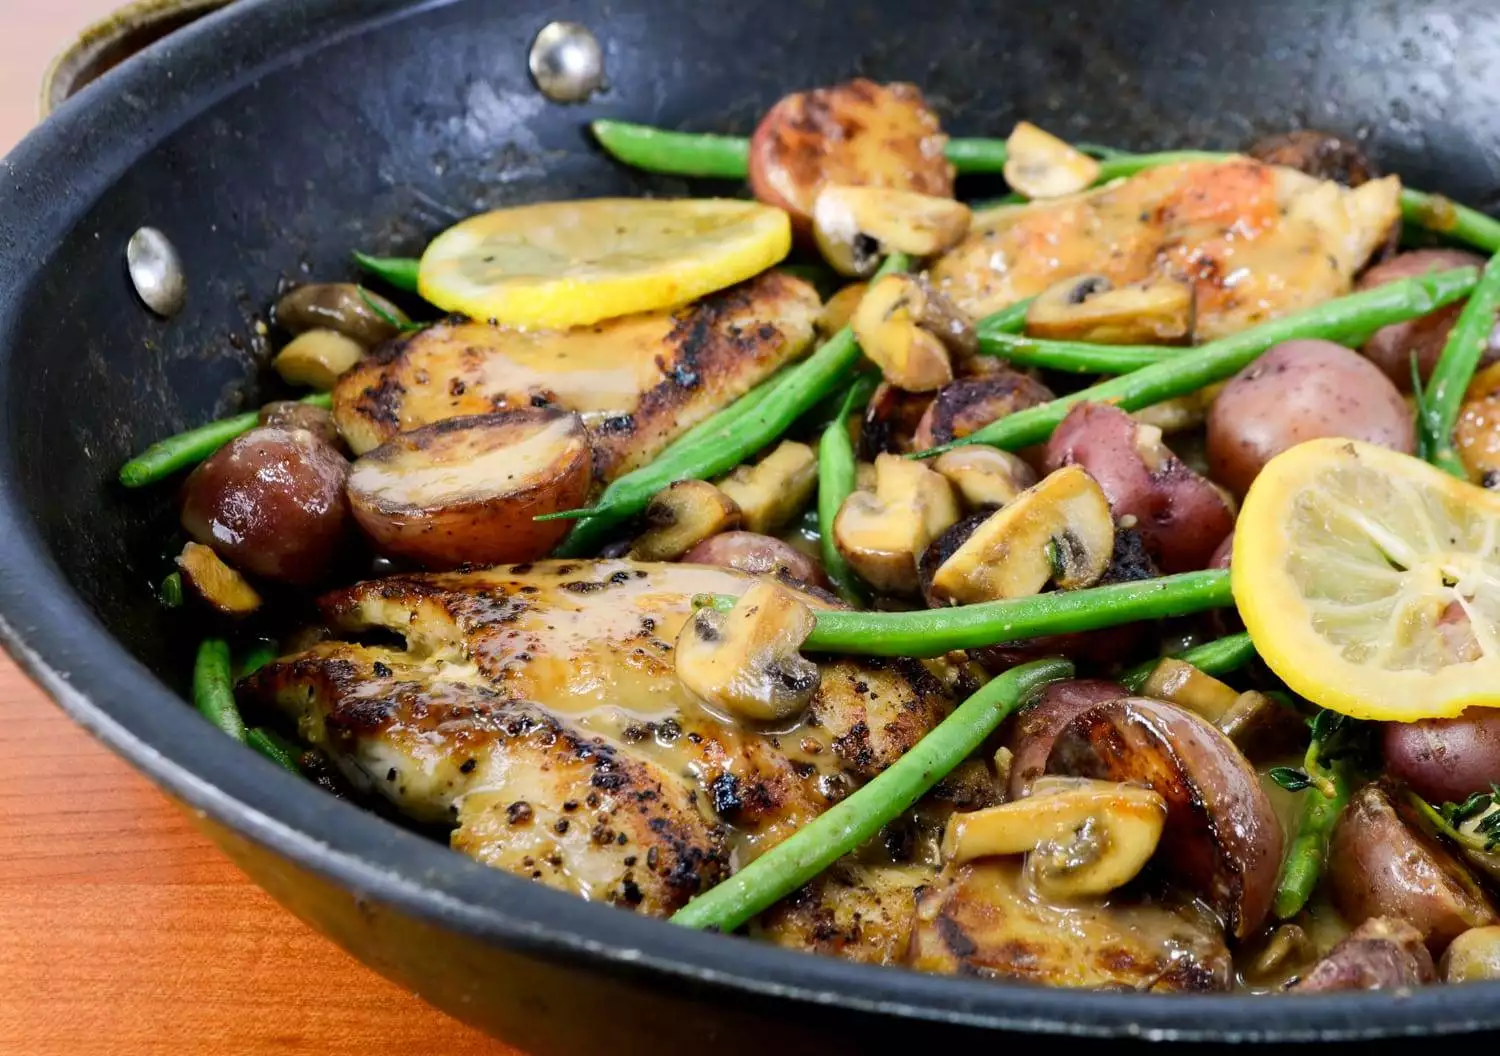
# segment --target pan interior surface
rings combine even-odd
[[[0,612],[10,649],[74,716],[180,798],[253,843],[308,867],[354,894],[555,964],[673,987],[702,1003],[756,1001],[772,1015],[787,1001],[814,1014],[908,1018],[971,1027],[1154,1037],[1341,1038],[1500,1027],[1493,987],[1436,988],[1406,997],[1346,995],[1286,1000],[1056,992],[868,968],[685,931],[570,898],[487,869],[328,796],[240,749],[195,717],[178,698],[191,666],[189,647],[153,597],[173,528],[171,487],[128,494],[112,482],[116,467],[151,440],[260,402],[270,351],[259,325],[280,281],[351,274],[350,250],[410,255],[460,217],[501,205],[587,196],[739,192],[627,171],[590,146],[586,122],[608,116],[682,129],[747,133],[765,108],[787,91],[856,76],[917,82],[955,135],[1002,135],[1023,116],[1067,137],[1132,149],[1235,148],[1263,133],[1307,124],[1358,137],[1386,171],[1483,208],[1500,188],[1500,8],[1480,0],[1441,0],[1415,5],[1277,0],[1256,4],[1130,3],[809,5],[790,0],[707,9],[691,0],[580,0],[566,10],[604,43],[608,89],[582,106],[552,104],[532,85],[525,62],[532,36],[560,10],[535,1],[404,4],[395,0],[244,0],[166,40],[88,87],[6,160],[0,203]],[[184,257],[188,306],[168,322],[136,302],[123,269],[124,245],[143,224],[165,231]]]

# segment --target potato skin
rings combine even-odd
[[[1420,375],[1424,382],[1429,379],[1450,331],[1466,303],[1465,298],[1414,320],[1387,325],[1376,331],[1361,348],[1363,355],[1378,367],[1404,393],[1412,390],[1411,354],[1416,353]],[[1455,249],[1421,249],[1401,253],[1366,270],[1356,282],[1356,290],[1366,290],[1398,280],[1431,272],[1467,266],[1483,267],[1486,259],[1467,251]],[[1500,352],[1492,341],[1482,358],[1481,365],[1495,360]]]
[[[350,511],[344,490],[350,467],[342,455],[320,436],[308,430],[259,426],[233,440],[192,471],[181,491],[181,523],[192,540],[211,547],[230,565],[247,574],[298,585],[316,582],[328,574],[346,541]]]
[[[1374,782],[1356,791],[1332,831],[1328,851],[1328,884],[1333,903],[1347,921],[1357,924],[1373,917],[1394,917],[1406,921],[1419,931],[1433,956],[1439,955],[1455,937],[1470,928],[1497,923],[1494,905],[1476,885],[1465,867],[1445,848],[1397,810],[1395,797],[1401,794]]]
[[[790,580],[826,589],[831,586],[820,564],[779,538],[747,531],[730,531],[718,534],[697,544],[680,559],[684,563],[704,564],[734,569],[756,575],[774,575],[777,579]]]
[[[1231,930],[1240,939],[1255,933],[1269,914],[1282,857],[1284,839],[1278,818],[1251,765],[1228,738],[1207,721],[1177,705],[1142,697],[1128,697],[1089,707],[1059,731],[1047,763],[1047,773],[1089,777],[1149,785],[1167,801],[1168,816],[1158,852],[1176,874],[1225,916]]]
[[[332,415],[329,410],[295,400],[278,400],[264,405],[259,412],[259,425],[287,429],[304,429],[315,434],[342,452],[342,442]]]
[[[1229,381],[1210,408],[1207,426],[1207,450],[1210,472],[1215,480],[1242,496],[1268,460],[1303,441],[1327,436],[1361,440],[1409,454],[1414,450],[1413,414],[1392,382],[1369,360],[1332,342],[1311,339],[1290,341],[1273,347]]]
[[[1460,802],[1475,792],[1489,792],[1492,783],[1500,784],[1500,709],[1470,708],[1457,718],[1424,720],[1412,723],[1387,723],[1382,735],[1386,774],[1402,781],[1429,803]]]
[[[1375,917],[1361,923],[1300,979],[1288,987],[1289,991],[1306,993],[1354,990],[1382,990],[1408,988],[1433,982],[1436,977],[1432,958],[1425,946],[1420,932],[1400,919]]]
[[[1207,481],[1163,448],[1165,457],[1153,470],[1137,448],[1138,424],[1115,406],[1082,402],[1072,407],[1045,447],[1044,466],[1046,473],[1071,464],[1081,465],[1100,484],[1117,518],[1132,517],[1149,553],[1164,572],[1173,573],[1203,569],[1234,524],[1234,516],[1223,496]]]
[[[568,521],[537,522],[535,516],[584,506],[593,482],[591,446],[582,420],[575,414],[547,408],[528,408],[443,420],[399,435],[356,460],[347,486],[355,519],[379,551],[439,570],[461,565],[524,562],[544,556],[568,531]],[[464,483],[453,480],[466,472],[473,478]]]
[[[798,235],[810,240],[812,206],[824,184],[884,187],[952,198],[954,173],[943,152],[946,141],[935,114],[928,109],[917,86],[905,83],[879,84],[861,77],[842,84],[788,95],[775,104],[764,116],[750,139],[749,182],[756,199],[788,211]]]
[[[1011,801],[1026,796],[1037,779],[1045,774],[1047,762],[1058,734],[1082,713],[1099,704],[1129,696],[1126,688],[1112,681],[1096,679],[1073,679],[1050,684],[1035,701],[1020,712],[1007,727],[1005,746],[1013,752],[1006,796]]]

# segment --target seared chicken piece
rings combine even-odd
[[[807,283],[778,272],[770,272],[676,310],[638,314],[564,331],[526,331],[467,321],[444,322],[381,347],[340,379],[333,393],[333,412],[340,431],[355,454],[363,454],[399,432],[444,419],[517,407],[548,406],[581,413],[593,437],[596,478],[604,483],[651,460],[672,439],[740,396],[808,348],[821,305],[816,291]]]
[[[485,862],[580,895],[657,913],[668,913],[728,874],[725,830],[700,811],[695,792],[678,775],[582,732],[529,701],[506,698],[468,665],[412,657],[397,649],[325,641],[297,657],[263,668],[244,689],[296,717],[302,736],[326,750],[358,787],[384,795],[414,819],[431,824],[458,824],[452,845]]]
[[[556,561],[463,573],[403,576],[356,585],[323,598],[324,617],[335,632],[391,631],[405,638],[405,650],[330,642],[261,670],[241,690],[295,716],[308,740],[328,749],[344,769],[418,819],[460,821],[453,845],[479,858],[594,897],[629,902],[622,871],[631,855],[581,841],[538,849],[568,799],[588,805],[588,797],[560,787],[575,778],[605,793],[616,778],[557,772],[563,758],[520,756],[517,738],[508,739],[492,773],[483,765],[462,773],[470,726],[510,728],[511,715],[524,714],[551,723],[559,734],[632,767],[631,788],[661,787],[645,799],[623,794],[662,840],[672,831],[673,855],[657,852],[652,869],[684,870],[676,861],[692,861],[698,875],[721,865],[712,823],[731,823],[741,862],[783,838],[900,756],[946,714],[949,703],[936,679],[917,662],[831,659],[821,663],[821,685],[804,716],[771,729],[752,728],[710,712],[677,680],[673,648],[697,593],[741,594],[755,579],[734,570],[694,565]],[[693,891],[689,882],[652,892],[637,874],[642,909],[667,912]],[[520,799],[544,825],[518,835],[505,812]],[[457,685],[465,689],[461,717],[442,710]],[[698,811],[700,830],[669,810]],[[809,605],[828,608],[830,601],[804,594]],[[606,828],[626,833],[624,822],[610,818]],[[353,720],[369,714],[380,720],[361,725]],[[559,858],[550,870],[536,863]]]
[[[1216,338],[1350,292],[1354,275],[1383,242],[1399,216],[1399,179],[1391,176],[1351,189],[1286,168],[1235,157],[1229,161],[1184,163],[1148,170],[1128,180],[1072,197],[990,210],[976,215],[967,239],[933,264],[930,278],[958,307],[977,319],[1075,276],[1102,275],[1116,286],[1159,280],[1190,282],[1195,301],[1193,335],[1198,341]]]
[[[975,861],[953,869],[920,895],[908,963],[923,971],[987,976],[1064,987],[1115,988],[1162,991],[1204,991],[1228,989],[1233,980],[1233,965],[1216,920],[1188,905],[1178,910],[1150,904],[1048,903],[1031,891],[1018,860],[997,858]]]
[[[872,865],[845,857],[807,885],[765,912],[751,928],[752,936],[789,947],[871,964],[898,964],[904,960],[911,937],[919,891],[936,878],[937,869],[926,865]]]

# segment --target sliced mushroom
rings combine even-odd
[[[868,284],[860,282],[844,286],[825,302],[815,322],[816,329],[825,339],[833,335],[850,323],[853,315],[868,288]]]
[[[874,491],[857,491],[844,501],[833,525],[835,544],[857,573],[879,592],[910,596],[918,593],[917,561],[930,542],[958,521],[959,510],[949,481],[922,463],[883,453],[875,461],[876,482]]]
[[[944,858],[960,863],[981,857],[1027,853],[1028,868],[1040,892],[1054,897],[1075,898],[1104,895],[1135,878],[1155,851],[1166,817],[1166,804],[1160,795],[1144,787],[1088,779],[1042,778],[1027,798],[989,808],[950,816],[943,842]]]
[[[1113,551],[1115,530],[1107,498],[1086,471],[1072,465],[1050,475],[992,515],[937,569],[932,582],[932,596],[944,602],[963,604],[1039,594],[1050,580],[1063,590],[1091,586],[1108,570]]]
[[[1082,191],[1098,180],[1101,171],[1099,163],[1059,138],[1026,121],[1021,121],[1016,125],[1007,141],[1007,158],[1003,170],[1006,181],[1014,190],[1032,199],[1056,198]]]
[[[677,638],[675,668],[680,682],[709,705],[737,716],[759,721],[782,720],[799,713],[809,704],[820,683],[819,668],[797,651],[816,625],[813,611],[784,586],[763,579],[752,585],[727,614],[707,606],[697,611]]]
[[[913,450],[922,451],[967,436],[982,427],[1009,415],[1054,399],[1054,393],[1039,381],[1029,375],[1007,369],[978,376],[962,378],[945,387],[931,400],[916,427],[912,439]]]
[[[886,187],[824,184],[813,205],[813,230],[816,244],[827,262],[842,275],[864,278],[874,272],[882,256],[894,250],[919,257],[930,257],[953,247],[967,235],[971,214],[967,206],[953,199]]]
[[[887,382],[910,392],[936,391],[951,382],[954,376],[950,353],[971,354],[977,346],[972,324],[938,292],[914,276],[894,273],[872,284],[851,318],[851,325],[864,353],[880,367]]]
[[[1154,278],[1143,283],[1116,287],[1103,275],[1082,275],[1054,284],[1036,297],[1027,313],[1027,332],[1033,336],[1108,344],[1155,344],[1179,342],[1192,335],[1194,306],[1191,286],[1167,277]]]
[[[247,616],[261,607],[262,600],[259,594],[241,574],[222,560],[211,547],[189,541],[175,561],[184,582],[201,600],[220,613],[235,617]]]
[[[1253,767],[1221,732],[1202,718],[1177,705],[1145,698],[1126,698],[1095,706],[1079,715],[1057,735],[1046,772],[1144,784],[1163,795],[1169,811],[1160,849],[1171,869],[1221,913],[1237,937],[1246,938],[1259,928],[1269,912],[1282,855],[1283,835],[1278,819]]]
[[[756,464],[739,466],[717,483],[718,489],[738,506],[745,529],[762,534],[773,533],[786,525],[807,505],[817,484],[817,459],[810,446],[792,441],[784,441]]]
[[[931,467],[950,481],[967,507],[973,510],[1001,507],[1012,501],[1026,489],[1037,483],[1036,473],[1029,464],[1014,453],[976,444],[953,449],[938,457]]]
[[[303,285],[289,291],[278,300],[274,310],[275,323],[294,335],[315,329],[334,330],[368,348],[398,335],[409,318],[388,300],[357,285],[345,283]]]
[[[631,559],[645,561],[675,561],[704,541],[720,533],[738,528],[741,522],[741,511],[736,502],[713,484],[697,480],[682,480],[673,483],[653,496],[644,513],[644,518],[650,528],[635,540],[627,556]]]
[[[1141,688],[1142,695],[1181,705],[1217,725],[1237,704],[1240,694],[1230,686],[1206,674],[1190,663],[1170,657],[1160,660]]]
[[[275,358],[272,365],[279,375],[289,384],[309,387],[320,392],[331,391],[341,375],[353,367],[364,357],[365,349],[360,343],[333,330],[316,329],[304,332],[287,344]]]

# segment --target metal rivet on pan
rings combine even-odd
[[[133,234],[126,247],[127,269],[137,294],[150,310],[163,317],[171,317],[178,313],[184,305],[186,294],[186,282],[181,260],[176,249],[161,231],[150,227],[142,227]]]
[[[603,52],[597,39],[585,26],[574,22],[556,21],[545,26],[534,39],[529,55],[529,69],[538,88],[549,98],[558,102],[582,102],[602,87],[604,76]]]

